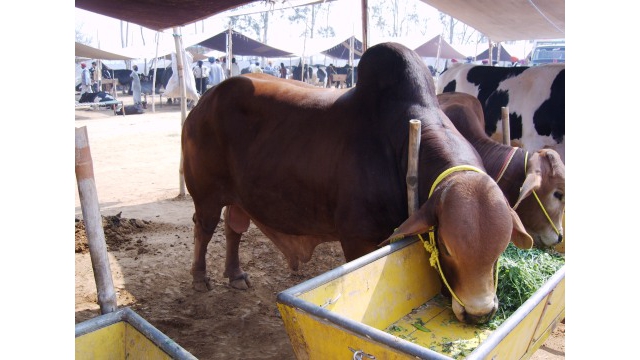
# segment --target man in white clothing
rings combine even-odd
[[[231,72],[231,76],[236,76],[240,75],[240,68],[236,61],[235,56],[233,59],[232,57]]]
[[[80,93],[81,95],[85,93],[93,93],[91,86],[92,82],[90,73],[89,69],[86,68],[86,64],[85,63],[81,63],[82,72],[81,75],[81,84]]]
[[[219,60],[212,57],[211,56],[208,60],[210,64],[209,81],[209,86],[211,87],[216,85],[226,79],[225,73],[221,65]]]

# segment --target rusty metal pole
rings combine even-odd
[[[75,130],[75,170],[83,217],[97,290],[98,300],[102,315],[117,310],[117,301],[111,273],[102,221],[94,178],[92,161],[86,127],[82,127]]]

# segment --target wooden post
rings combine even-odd
[[[102,315],[117,310],[117,301],[111,273],[104,233],[93,172],[93,167],[86,127],[76,128],[75,135],[75,170],[81,206],[92,264],[97,289],[98,301]]]
[[[510,133],[509,112],[509,108],[507,107],[502,107],[501,110],[502,126],[503,140],[503,144],[508,145],[512,144],[511,143],[510,138]]]
[[[410,122],[410,131],[408,155],[408,168],[406,177],[408,202],[408,212],[410,217],[418,208],[418,166],[421,130],[421,122],[413,118]]]

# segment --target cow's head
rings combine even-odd
[[[527,219],[523,223],[528,233],[532,235],[536,247],[541,248],[553,247],[562,241],[563,237],[562,219],[564,214],[565,202],[565,166],[557,152],[550,149],[542,149],[530,155],[526,167],[526,178],[520,192],[518,200],[514,207],[522,219]]]
[[[498,309],[495,280],[497,260],[511,240],[518,248],[531,248],[533,240],[526,232],[517,214],[510,206],[496,183],[487,174],[470,171],[463,171],[450,174],[436,186],[431,196],[420,208],[398,227],[389,239],[393,239],[401,236],[427,233],[431,227],[435,227],[436,242],[442,274],[453,292],[452,307],[454,314],[460,321],[471,324],[487,323]]]

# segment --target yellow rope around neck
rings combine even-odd
[[[463,171],[467,170],[479,172],[484,174],[484,171],[476,167],[469,165],[458,165],[460,166],[455,166],[446,170],[439,175],[434,182],[430,190],[428,197],[429,199],[432,194],[435,188],[445,177],[454,172],[459,171]]]
[[[443,282],[455,300],[464,308],[464,303],[457,297],[447,281],[440,265],[439,258],[439,254],[436,243],[435,236],[435,229],[433,225],[429,229],[429,242],[427,242],[422,238],[421,234],[418,234],[419,239],[422,241],[425,248],[430,254],[430,265],[438,271]],[[428,197],[430,198],[437,185],[447,176],[456,171],[474,171],[485,174],[483,171],[476,167],[468,165],[459,165],[448,169],[441,173],[436,179],[432,186]]]
[[[557,235],[560,235],[559,231],[550,217],[534,189],[532,192],[540,207],[542,211],[553,228]],[[525,157],[525,178],[526,176],[527,166],[528,152],[526,152]]]

